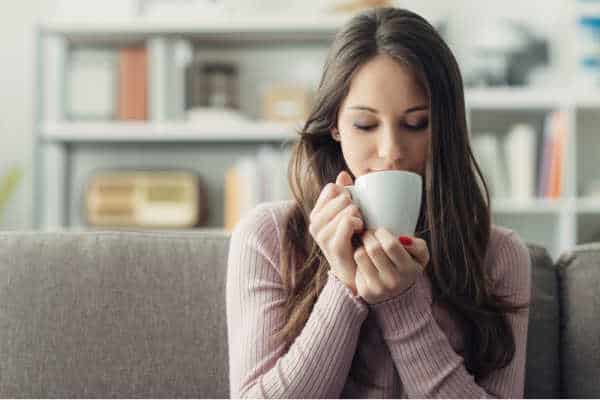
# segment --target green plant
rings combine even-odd
[[[0,182],[0,211],[1,213],[11,195],[14,191],[23,174],[22,168],[18,166],[12,166],[9,170],[5,175]]]

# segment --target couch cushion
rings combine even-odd
[[[0,233],[0,355],[0,396],[51,397],[227,397],[229,388],[224,293],[229,237],[223,232],[176,233],[90,232],[83,233]],[[558,307],[555,271],[547,252],[539,246],[530,245],[533,280],[528,341],[525,397],[558,397]]]
[[[23,396],[30,397],[228,397],[227,349],[224,296],[228,239],[225,232],[192,233],[138,233],[128,232],[61,233],[0,233],[0,369],[0,396],[5,397]]]
[[[564,253],[558,260],[561,314],[562,318],[561,329],[561,340],[562,376],[563,396],[571,398],[581,398],[600,397],[600,243],[576,246],[572,251]]]
[[[559,340],[559,313],[558,290],[556,270],[550,257],[544,248],[528,243],[532,264],[532,281],[527,348],[525,392],[524,396],[528,398],[555,398],[560,396],[560,370],[558,354]]]

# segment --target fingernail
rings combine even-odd
[[[401,236],[400,235],[399,240],[403,245],[408,246],[412,245],[413,242],[411,238],[406,236]]]

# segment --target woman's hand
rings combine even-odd
[[[355,279],[356,265],[353,258],[353,249],[351,239],[354,233],[363,231],[364,223],[359,208],[353,203],[349,192],[344,186],[352,184],[352,179],[348,172],[342,170],[336,179],[336,183],[328,183],[322,190],[310,216],[309,232],[321,249],[329,264],[334,275],[339,279],[356,294]]]
[[[376,230],[367,230],[362,235],[363,246],[359,247],[354,253],[354,259],[357,265],[357,271],[355,276],[357,292],[367,303],[372,304],[383,302],[401,294],[413,285],[419,273],[423,271],[429,262],[429,252],[426,242],[422,239],[411,237],[403,237],[404,242],[412,241],[411,245],[403,244],[386,229],[381,228]]]

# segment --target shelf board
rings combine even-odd
[[[577,199],[576,208],[577,208],[577,212],[582,213],[600,213],[600,197],[582,197]]]
[[[552,88],[548,89],[528,87],[481,88],[473,89],[466,89],[465,94],[465,99],[467,107],[473,110],[549,110],[573,106],[577,108],[600,108],[600,90],[579,88],[575,86],[571,89],[565,88]]]
[[[183,228],[179,229],[175,228],[153,228],[131,227],[105,227],[83,226],[79,225],[77,226],[45,228],[43,232],[76,233],[112,234],[124,234],[122,233],[161,235],[169,236],[186,235],[203,234],[222,235],[228,235],[231,233],[223,227],[205,227]]]
[[[283,15],[281,16],[253,16],[252,18],[235,16],[211,17],[143,17],[101,18],[55,18],[40,21],[40,27],[43,32],[71,37],[126,36],[145,36],[159,34],[167,34],[186,35],[209,39],[227,39],[250,40],[267,36],[274,39],[292,39],[296,38],[304,40],[308,38],[323,39],[331,39],[333,35],[350,17],[349,15],[291,16]]]
[[[577,95],[577,107],[582,108],[600,108],[600,90],[591,90],[581,90]]]
[[[541,88],[517,87],[500,87],[498,88],[478,88],[466,89],[465,94],[465,99],[467,108],[475,110],[483,109],[500,110],[539,109],[545,110],[558,108],[564,106],[570,99],[569,91],[558,88],[545,89]]]
[[[46,123],[41,128],[42,139],[48,142],[176,142],[234,142],[293,141],[297,136],[298,124],[291,124],[268,122],[231,123],[219,126],[196,125],[184,122],[164,123],[140,122],[67,122],[63,123]]]
[[[559,213],[564,207],[566,203],[565,200],[557,199],[546,199],[534,198],[529,200],[511,199],[505,199],[497,198],[492,200],[492,213],[509,214],[544,214]]]

